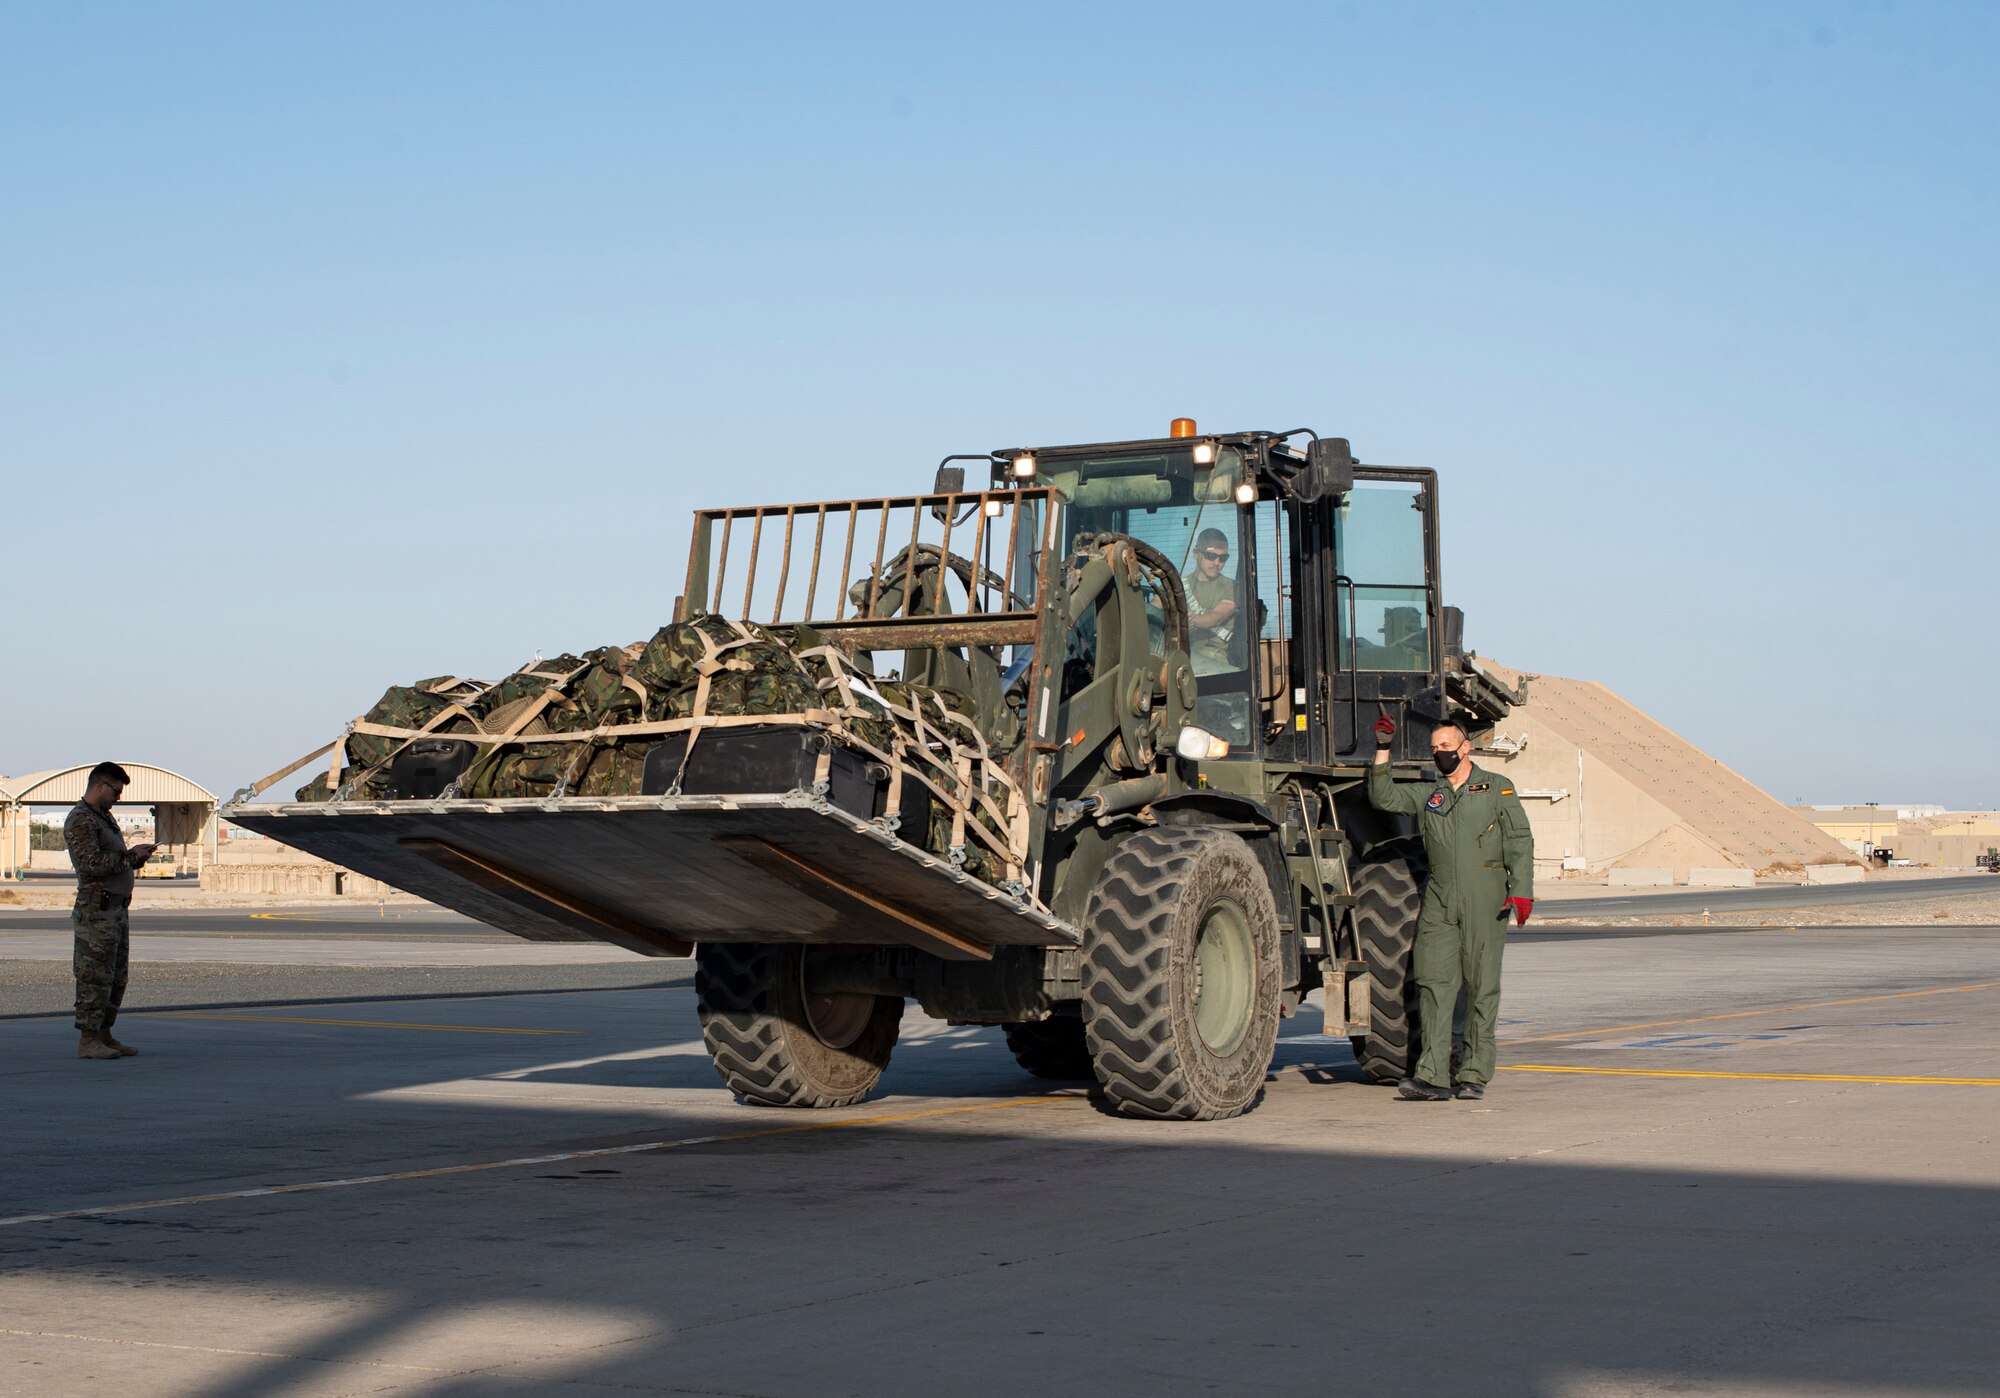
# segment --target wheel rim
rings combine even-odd
[[[800,989],[808,1027],[818,1040],[835,1049],[848,1047],[861,1037],[874,1013],[876,996],[855,992],[814,992],[806,985],[805,964],[807,958],[800,957]]]
[[[1195,986],[1194,1017],[1198,1033],[1209,1050],[1219,1056],[1228,1056],[1243,1042],[1254,1020],[1255,978],[1255,945],[1246,915],[1235,903],[1223,901],[1208,910],[1196,939],[1194,960]]]

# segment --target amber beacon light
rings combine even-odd
[[[1173,419],[1170,425],[1170,437],[1176,439],[1193,437],[1197,430],[1195,420],[1188,418],[1183,417]]]

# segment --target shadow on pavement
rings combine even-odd
[[[638,1154],[0,1230],[0,1286],[15,1334],[81,1329],[103,1317],[191,1348],[172,1391],[231,1398],[300,1392],[384,1391],[441,1397],[618,1390],[766,1395],[1321,1393],[1855,1392],[1988,1393],[2000,1368],[2000,1285],[1991,1226],[2000,1205],[1993,1188],[1863,1181],[1813,1174],[1610,1167],[1391,1148],[1373,1090],[1353,1085],[1343,1046],[1289,1042],[1282,1061],[1331,1079],[1301,1112],[1293,1073],[1283,1117],[1186,1126],[1105,1119],[1073,1100],[916,1122],[772,1135]],[[317,1116],[330,1138],[382,1131],[403,1151],[483,1158],[470,1127],[503,1125],[516,1153],[657,1138],[722,1118],[733,1133],[812,1121],[800,1114],[727,1107],[717,1086],[701,1108],[635,1133],[554,1105],[428,1101],[372,1095],[472,1068],[517,1082],[605,1087],[714,1087],[693,1040],[622,1033],[595,1039],[566,1066],[554,1039],[363,1063]],[[968,1107],[1046,1093],[1053,1086],[1015,1070],[992,1031],[943,1031],[906,1041],[884,1086],[892,1098],[943,1090]],[[264,1123],[230,1107],[226,1093],[165,1130],[242,1162],[259,1133],[303,1130],[304,1117]],[[9,1173],[63,1183],[62,1151],[146,1151],[135,1116],[49,1131],[36,1158]],[[915,1108],[893,1099],[859,1110],[884,1117]]]

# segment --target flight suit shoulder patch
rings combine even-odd
[[[1427,809],[1433,812],[1441,811],[1444,804],[1444,794],[1440,791],[1434,791],[1427,800],[1426,805]]]
[[[1502,788],[1500,794],[1504,796],[1512,796],[1516,794],[1514,788]]]

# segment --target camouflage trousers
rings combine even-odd
[[[73,969],[76,984],[75,1023],[79,1032],[108,1033],[116,1018],[127,987],[129,959],[129,908],[104,895],[80,896],[71,913],[74,936]]]

